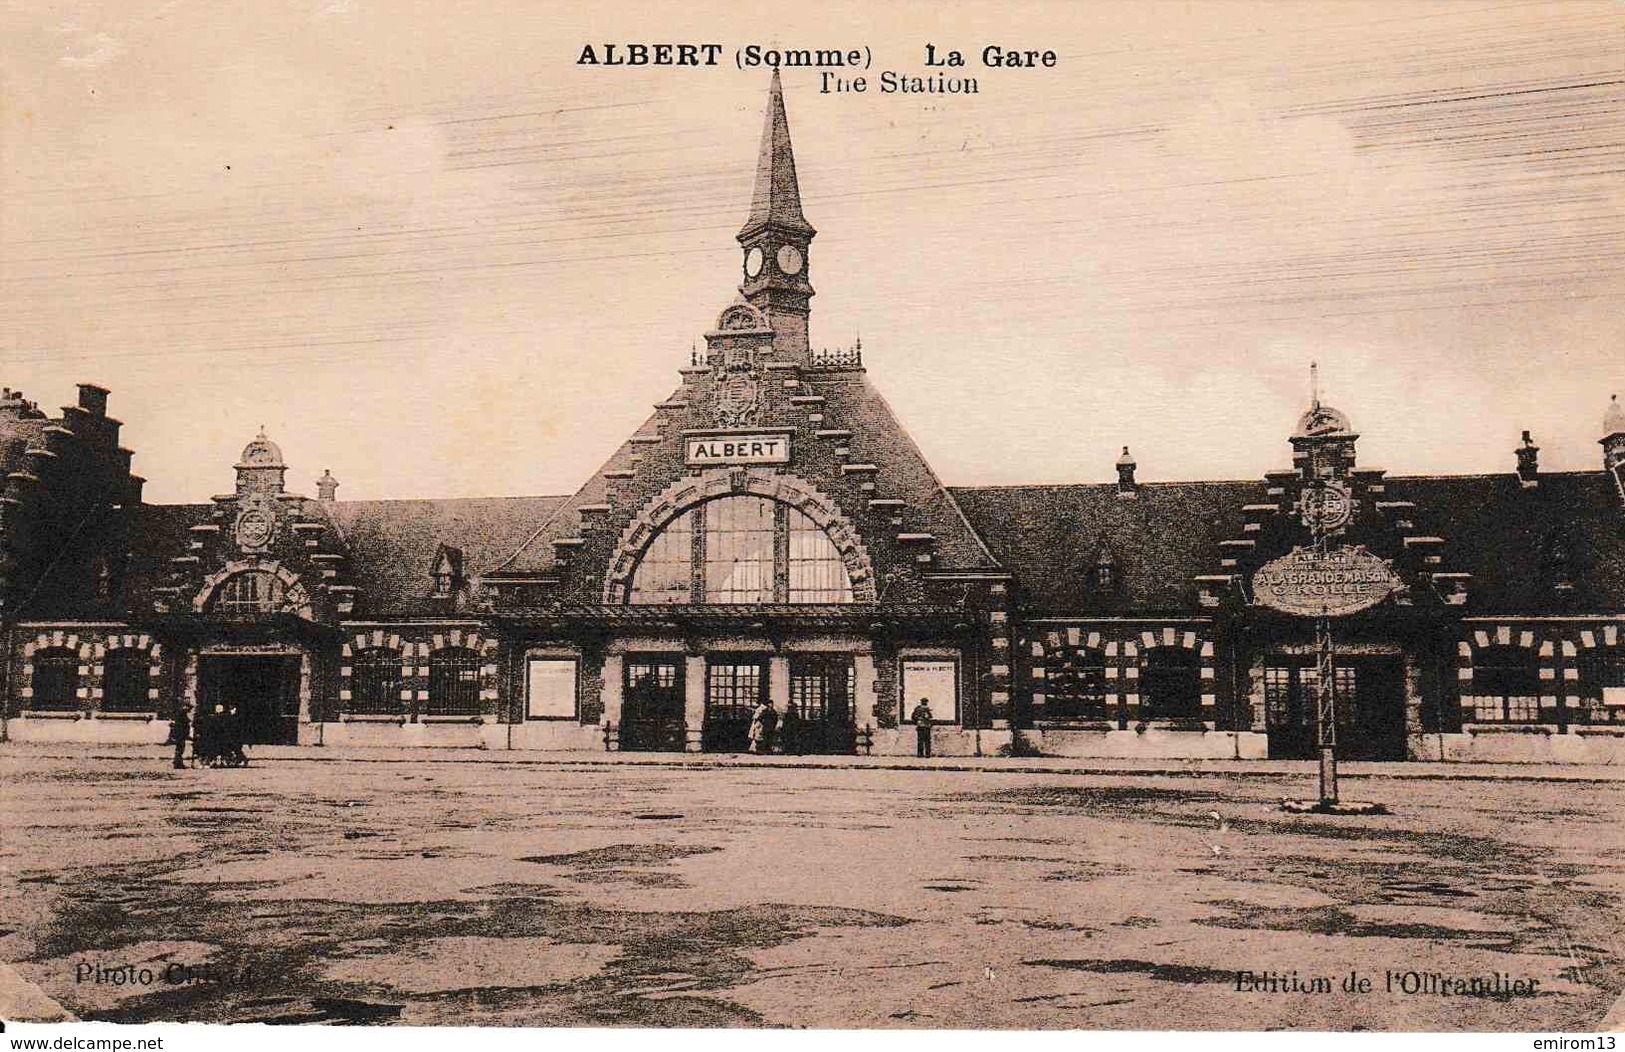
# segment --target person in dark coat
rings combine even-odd
[[[232,706],[227,713],[222,750],[230,764],[234,766],[246,766],[248,761],[244,748],[244,730],[241,718],[236,706]]]
[[[176,713],[171,725],[171,742],[174,746],[173,767],[177,769],[183,769],[187,766],[185,756],[188,740],[191,735],[191,722],[186,706],[181,706]]]
[[[917,758],[930,758],[932,754],[931,749],[931,740],[933,716],[927,699],[922,697],[912,711],[910,718],[915,725],[917,736]]]
[[[222,729],[225,712],[224,705],[215,704],[211,711],[199,713],[194,754],[199,766],[217,766],[221,751]]]

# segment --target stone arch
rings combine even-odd
[[[194,612],[202,613],[221,586],[230,578],[242,573],[253,572],[271,573],[284,585],[283,612],[288,612],[307,620],[313,620],[314,616],[309,595],[298,576],[279,562],[272,560],[257,561],[243,560],[232,560],[207,578],[193,600]]]
[[[832,497],[798,476],[737,467],[709,469],[698,476],[684,476],[643,506],[622,533],[611,558],[603,592],[603,601],[612,606],[626,603],[633,571],[647,546],[671,521],[698,504],[728,496],[749,495],[767,498],[800,511],[827,534],[841,556],[852,585],[854,603],[875,603],[876,591],[873,564],[858,530]]]

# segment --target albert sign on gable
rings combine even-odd
[[[788,431],[776,432],[736,432],[692,433],[685,435],[685,461],[690,466],[783,464],[790,462],[791,437]]]

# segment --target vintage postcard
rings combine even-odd
[[[1388,0],[767,5],[365,0],[14,0],[0,15],[0,1030],[51,1036],[98,1023],[501,1027],[1535,1033],[1546,1048],[1610,1050],[1625,1000],[1625,403],[1625,21],[1618,3]]]

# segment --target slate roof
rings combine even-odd
[[[1241,536],[1244,505],[1265,500],[1265,482],[1141,483],[1137,500],[1120,500],[1113,484],[952,488],[954,498],[1014,577],[1031,616],[1199,615],[1195,576],[1220,572],[1218,541]],[[1414,502],[1417,533],[1444,537],[1448,569],[1470,573],[1467,614],[1607,613],[1625,611],[1625,508],[1615,483],[1602,471],[1543,474],[1536,489],[1523,489],[1515,475],[1387,476],[1385,499]],[[1104,595],[1093,586],[1093,571],[1103,544],[1109,548],[1119,587]],[[1562,580],[1574,585],[1565,598],[1555,586]]]
[[[432,564],[441,543],[462,549],[464,573],[471,578],[490,570],[520,546],[563,502],[562,496],[531,497],[305,502],[305,511],[324,510],[342,535],[334,540],[350,555],[344,569],[346,579],[360,589],[355,617],[430,615],[445,614],[445,606],[427,604]],[[150,589],[166,576],[170,557],[185,552],[190,526],[208,521],[213,506],[209,504],[143,505],[137,512],[129,571],[131,598],[136,610],[150,609]]]
[[[339,527],[350,558],[346,568],[349,581],[359,588],[357,615],[428,613],[421,602],[429,591],[429,574],[439,547],[443,543],[463,551],[463,573],[471,578],[488,572],[516,550],[566,499],[557,495],[532,497],[313,502],[328,510],[331,519]]]
[[[1136,500],[1120,499],[1116,484],[967,487],[952,487],[949,492],[1015,580],[1018,598],[1026,600],[1030,616],[1110,615],[1171,616],[1200,613],[1194,576],[1216,572],[1219,540],[1240,534],[1243,506],[1261,500],[1267,484],[1258,482],[1141,483]],[[1109,549],[1117,586],[1104,595],[1093,585],[1093,572],[1103,546]]]

